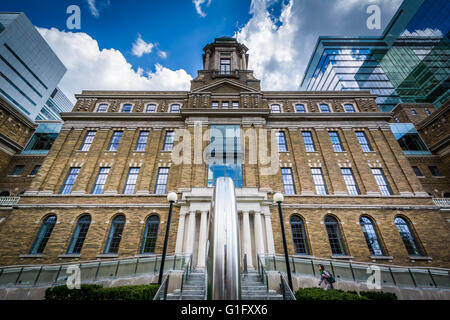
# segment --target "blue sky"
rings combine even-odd
[[[201,67],[202,48],[216,37],[233,35],[250,49],[250,67],[261,80],[264,90],[296,90],[318,37],[322,35],[380,35],[403,0],[145,0],[0,0],[0,11],[23,11],[40,32],[68,69],[60,85],[61,89],[74,101],[73,94],[85,89],[150,90],[188,90],[190,81]],[[81,7],[81,30],[68,30],[66,24],[67,17],[66,8],[73,4]],[[367,16],[366,9],[371,4],[377,4],[381,10],[381,30],[369,30],[366,25]]]

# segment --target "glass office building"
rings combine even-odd
[[[378,96],[377,101],[381,111],[391,111],[397,104],[402,102],[433,103],[436,108],[443,104],[449,97],[450,52],[449,35],[450,20],[448,16],[450,9],[450,2],[446,0],[413,0],[404,2],[392,19],[381,37],[359,37],[355,38],[339,37],[320,37],[307,67],[300,89],[307,91],[328,91],[367,90]]]

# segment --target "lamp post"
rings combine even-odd
[[[167,200],[170,202],[169,212],[166,229],[163,251],[160,269],[158,283],[161,286],[163,274],[166,255],[168,239],[170,228],[173,204],[177,199],[177,194],[174,192],[169,192],[167,196]]]
[[[284,251],[285,257],[286,268],[288,279],[288,284],[291,290],[293,290],[291,274],[289,261],[288,254],[286,239],[285,233],[284,224],[282,213],[281,202],[283,202],[284,198],[284,196],[280,193],[275,193],[273,199],[278,205],[278,209],[281,227],[283,242]]]

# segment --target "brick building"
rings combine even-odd
[[[363,91],[349,92],[262,91],[248,64],[247,48],[230,38],[219,38],[204,48],[203,68],[192,82],[190,91],[82,91],[72,112],[62,114],[64,125],[31,185],[14,208],[1,211],[0,236],[0,265],[82,261],[106,258],[142,256],[161,253],[169,206],[166,197],[168,190],[178,193],[169,240],[168,253],[193,253],[194,267],[203,268],[207,223],[216,177],[229,175],[234,180],[240,223],[241,258],[246,254],[249,267],[255,267],[258,253],[283,253],[277,208],[271,199],[276,191],[286,195],[282,206],[290,254],[334,259],[388,263],[400,265],[449,267],[449,230],[447,218],[424,189],[390,129],[391,113],[379,112],[374,95]]]

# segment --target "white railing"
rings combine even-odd
[[[433,200],[436,206],[445,207],[450,207],[450,198],[433,198]]]
[[[5,206],[9,207],[14,205],[17,204],[20,198],[21,197],[0,197],[0,208],[1,206]]]

